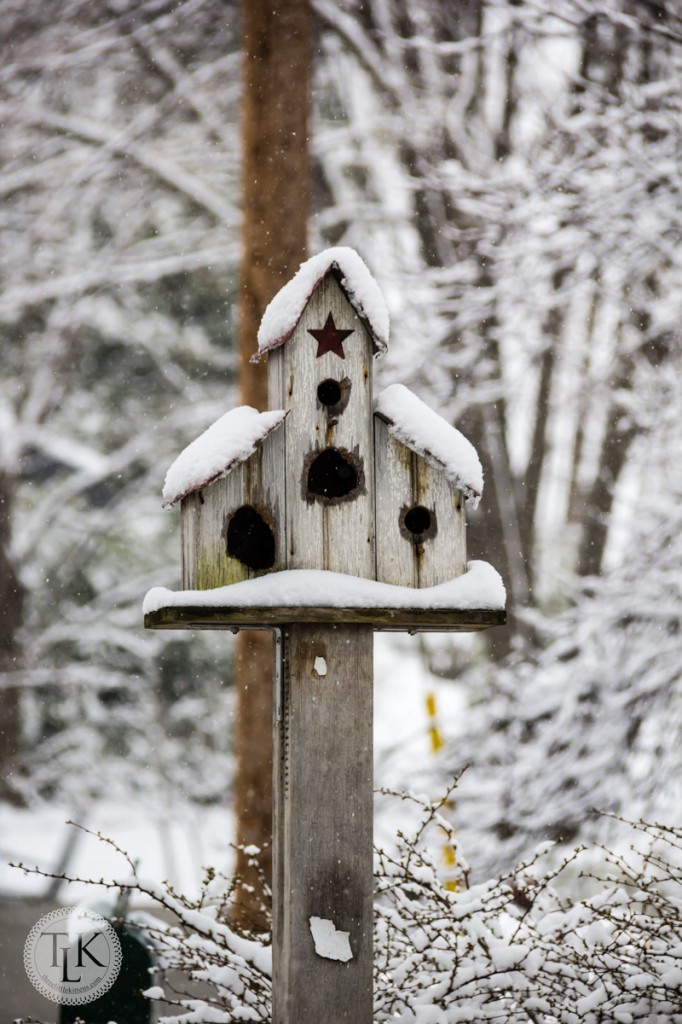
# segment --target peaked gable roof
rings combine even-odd
[[[464,436],[402,384],[393,384],[378,395],[375,401],[375,413],[385,420],[392,435],[444,473],[455,486],[461,489],[466,499],[475,507],[480,499],[483,487],[483,472],[476,450]]]
[[[382,293],[363,260],[354,250],[348,247],[332,247],[303,262],[296,274],[276,295],[265,310],[258,333],[258,352],[252,361],[257,361],[262,355],[286,343],[292,336],[308,301],[318,285],[329,272],[334,273],[349,301],[359,315],[366,323],[378,352],[384,352],[388,346],[389,324],[389,315]]]
[[[180,453],[168,470],[163,489],[163,506],[170,506],[228,473],[251,456],[265,437],[280,425],[288,414],[284,411],[259,412],[250,406],[242,406],[231,410],[218,419]]]

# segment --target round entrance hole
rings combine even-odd
[[[420,536],[426,533],[431,528],[432,522],[432,513],[428,509],[421,505],[417,505],[408,510],[405,514],[404,519],[404,525],[408,532],[414,536]]]
[[[309,465],[307,480],[307,490],[309,494],[328,499],[349,497],[358,487],[358,471],[348,455],[334,448],[328,448],[319,453]]]
[[[275,561],[275,538],[272,528],[255,508],[249,505],[238,508],[230,519],[227,528],[226,541],[228,555],[239,560],[243,564],[252,570],[263,570],[271,568]]]
[[[317,389],[317,397],[321,404],[327,407],[331,407],[336,405],[341,401],[342,395],[342,388],[338,381],[331,379],[326,379],[320,383]]]

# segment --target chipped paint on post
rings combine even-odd
[[[321,677],[325,677],[327,674],[327,666],[325,658],[318,655],[315,659],[313,668],[317,676]]]
[[[314,916],[310,916],[309,924],[315,947],[315,952],[321,957],[346,963],[354,957],[349,942],[350,932],[336,929],[333,921]]]

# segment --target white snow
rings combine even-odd
[[[250,406],[242,406],[231,410],[222,416],[181,452],[167,472],[163,489],[164,506],[168,506],[213,481],[252,455],[261,441],[285,419],[286,411],[275,411],[259,412]]]
[[[600,982],[593,991],[577,1000],[575,1007],[576,1014],[580,1017],[584,1017],[590,1012],[596,1010],[607,998],[607,993],[604,985]]]
[[[160,1000],[164,998],[165,994],[164,989],[160,986],[153,986],[141,992],[143,996],[149,999]]]
[[[110,838],[135,861],[141,874],[167,879],[177,889],[192,894],[199,892],[204,874],[204,865],[210,863],[224,871],[231,872],[233,855],[224,838],[234,832],[232,812],[224,807],[196,807],[168,794],[160,796],[153,810],[148,805],[101,800],[79,809],[66,805],[42,805],[29,809],[0,804],[0,901],[11,894],[22,897],[41,896],[46,899],[52,880],[33,874],[27,874],[9,865],[20,862],[29,867],[37,866],[47,872],[64,870],[67,875],[84,879],[112,878],[120,873],[123,861],[112,845],[98,840],[97,832]],[[100,890],[83,882],[63,883],[56,898],[63,907],[81,905],[98,895],[108,901],[113,898],[111,890]],[[66,820],[74,820],[91,830],[91,835],[66,824]]]
[[[317,675],[324,678],[327,674],[327,664],[325,658],[320,656],[316,656],[314,663],[314,670]]]
[[[377,396],[374,411],[387,421],[390,433],[439,469],[443,470],[447,478],[463,491],[465,497],[476,508],[483,490],[483,472],[476,450],[464,436],[402,384],[392,384]]]
[[[203,590],[172,591],[161,587],[152,588],[144,598],[143,613],[147,614],[169,607],[323,607],[368,609],[385,608],[465,610],[478,609],[498,610],[505,608],[506,594],[502,579],[493,567],[482,561],[470,561],[465,573],[454,579],[433,587],[417,588],[403,587],[325,570],[285,570],[218,588]]]
[[[318,955],[324,958],[347,962],[353,958],[349,940],[349,932],[337,930],[332,921],[311,915],[308,922],[315,946],[315,950]]]
[[[363,260],[354,250],[348,247],[332,247],[305,261],[291,280],[276,295],[265,310],[258,333],[258,359],[262,354],[283,344],[292,336],[309,298],[318,284],[332,267],[337,266],[342,275],[342,285],[356,311],[368,322],[379,350],[383,351],[387,348],[389,332],[389,315],[382,293]]]

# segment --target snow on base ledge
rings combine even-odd
[[[218,608],[225,606],[248,608],[314,607],[371,609],[376,608],[465,610],[480,610],[503,611],[506,603],[506,593],[502,579],[493,567],[482,561],[470,561],[467,572],[451,581],[432,587],[418,589],[393,585],[325,570],[285,570],[227,586],[208,590],[171,591],[165,588],[155,587],[147,593],[142,607],[145,615],[170,607],[189,607]]]

